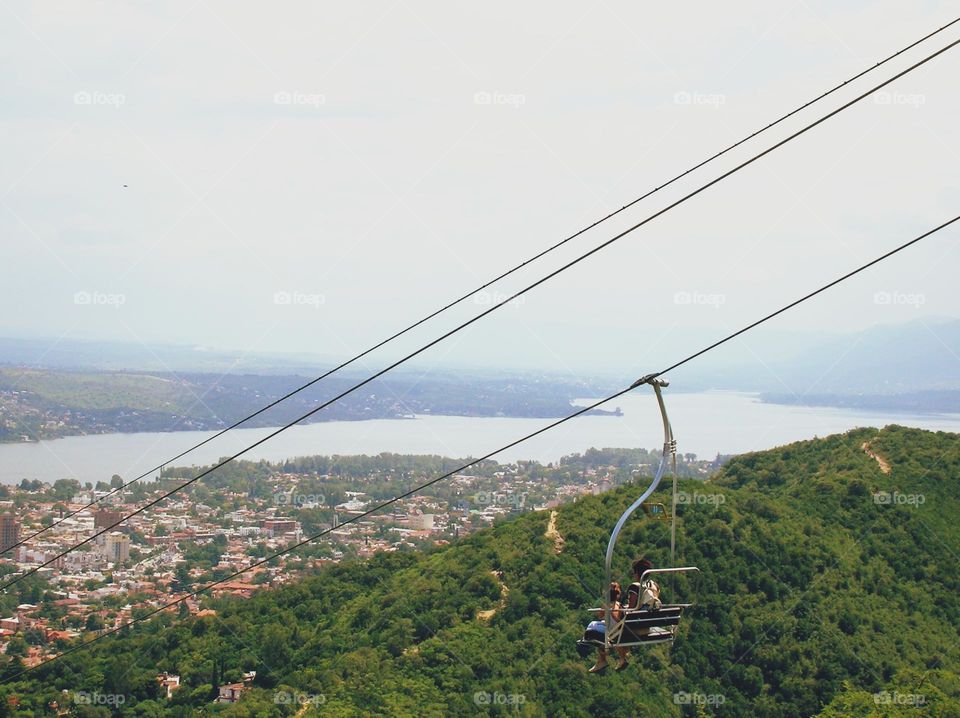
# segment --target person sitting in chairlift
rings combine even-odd
[[[634,581],[628,588],[625,608],[629,609],[658,610],[662,607],[660,596],[660,586],[651,578],[643,578],[644,572],[653,568],[653,564],[647,558],[640,558],[632,563],[632,570]]]
[[[651,578],[643,578],[644,572],[654,567],[647,558],[639,558],[632,563],[632,570],[634,581],[627,589],[627,600],[623,607],[630,611],[658,611],[662,606],[660,598],[660,586]],[[651,634],[651,628],[634,628],[627,626],[624,631],[624,636],[629,639],[639,640]],[[625,665],[626,661],[624,657],[621,662]]]
[[[643,579],[644,572],[654,567],[647,558],[640,558],[632,563],[632,572],[635,580],[628,588],[626,596],[626,602],[619,604],[621,611],[617,611],[614,615],[615,620],[620,620],[624,615],[626,611],[645,610],[658,610],[663,606],[660,597],[660,586],[650,578]],[[650,633],[650,629],[646,628],[635,629],[625,625],[622,637],[635,640]],[[615,670],[620,671],[628,666],[629,648],[616,647],[620,660]],[[605,651],[600,650],[600,659],[590,672],[601,672],[606,666],[606,658]]]
[[[622,619],[621,588],[617,582],[611,582],[609,589],[609,596],[611,620],[614,625]],[[602,609],[597,612],[599,619],[590,622],[584,634],[584,640],[604,641],[606,633],[606,626]],[[601,647],[598,651],[598,659],[595,665],[589,669],[589,673],[602,673],[607,667],[607,651]],[[622,648],[616,648],[620,659],[617,670],[621,670],[621,666],[625,666],[627,650]]]

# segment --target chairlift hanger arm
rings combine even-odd
[[[618,536],[623,526],[636,509],[640,507],[657,488],[664,474],[669,456],[675,456],[676,450],[676,443],[663,398],[661,388],[670,385],[667,380],[658,378],[660,374],[648,374],[637,380],[631,387],[638,387],[644,384],[648,384],[653,387],[661,414],[664,431],[664,444],[659,464],[655,475],[650,484],[640,497],[631,504],[621,516],[614,528],[608,543],[605,560],[605,582],[603,589],[605,614],[604,619],[609,632],[611,621],[608,588],[612,580],[612,559]]]

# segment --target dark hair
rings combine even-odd
[[[645,571],[653,568],[653,564],[649,560],[644,557],[641,557],[634,561],[632,565],[632,569],[635,576],[639,577],[642,576]]]

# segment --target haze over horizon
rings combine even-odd
[[[57,369],[195,372],[228,370],[234,373],[269,371],[299,373],[321,370],[349,359],[348,355],[277,351],[254,352],[233,347],[218,347],[170,343],[109,342],[75,337],[0,337],[0,364]],[[907,342],[906,336],[919,329],[920,343],[915,336],[908,341],[928,345],[921,348],[929,353],[924,368],[929,368],[932,357],[949,358],[960,349],[960,320],[943,317],[919,317],[911,322],[873,325],[856,332],[766,330],[765,335],[745,337],[711,359],[708,370],[688,369],[685,374],[695,376],[698,389],[715,370],[736,367],[761,369],[784,362],[800,362],[807,370],[836,365],[838,359],[817,356],[822,346],[839,344],[856,357],[857,346],[868,336],[885,345],[893,361],[906,358],[893,351],[897,342]],[[600,362],[581,349],[563,356],[565,366],[559,371],[543,373],[585,380],[625,376],[644,365],[653,370],[656,360],[674,357],[717,338],[717,331],[709,327],[686,327],[663,333],[652,352],[644,338],[617,334],[617,350]],[[503,374],[537,372],[541,369],[538,357],[504,355],[494,364],[471,361],[469,357],[451,357],[441,366],[418,357],[393,371],[404,373],[463,373],[467,375]],[[342,371],[346,374],[370,372],[380,368],[374,359],[363,359]],[[603,328],[581,329],[581,335],[592,332],[591,341],[612,341]],[[541,324],[540,333],[562,336],[564,324]]]
[[[4,55],[32,58],[0,79],[4,100],[2,258],[9,272],[0,297],[13,311],[0,320],[0,335],[196,345],[241,351],[350,356],[903,47],[948,20],[949,4],[803,2],[786,9],[757,1],[702,8],[692,17],[685,8],[558,4],[549,14],[505,4],[476,9],[384,4],[375,18],[360,8],[341,8],[335,23],[306,2],[269,17],[245,8],[206,2],[145,6],[17,5],[0,31]],[[662,360],[663,352],[737,327],[954,215],[960,137],[950,85],[957,59],[953,50],[522,298],[423,356],[425,366],[530,366],[557,373],[615,370],[625,353],[634,364]],[[783,334],[851,333],[874,325],[926,320],[926,316],[960,317],[951,264],[958,231],[952,227],[783,318],[751,339],[774,354]],[[947,42],[935,39],[644,202],[405,338],[381,357],[407,352],[648,215]],[[601,49],[588,40],[601,30],[607,41]],[[653,354],[633,357],[640,344]],[[89,42],[107,32],[111,43]]]

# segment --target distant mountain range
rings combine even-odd
[[[871,326],[853,334],[793,333],[770,329],[748,334],[676,372],[674,391],[728,390],[760,393],[766,402],[917,412],[960,412],[960,319],[923,317],[907,323]],[[315,376],[344,360],[340,357],[299,354],[251,354],[177,345],[140,345],[110,342],[0,338],[0,365],[54,369],[195,374],[213,372],[253,375]],[[648,340],[656,332],[629,332],[595,326],[578,350],[608,346],[607,361],[623,356],[615,373],[608,364],[583,371],[579,389],[586,396],[615,389],[722,336],[723,332],[704,329],[675,331],[667,337]],[[417,383],[425,376],[442,381],[483,381],[488,390],[519,380],[574,385],[570,379],[544,376],[544,372],[491,365],[424,371],[411,364],[390,373],[401,382]],[[374,369],[360,362],[339,376],[358,379]],[[585,355],[569,357],[571,366],[583,366]],[[543,336],[557,328],[546,327]],[[601,337],[607,331],[609,342]]]
[[[823,338],[790,356],[764,362],[758,352],[737,363],[716,364],[708,369],[691,369],[674,390],[720,389],[759,392],[765,401],[776,403],[817,405],[913,412],[960,412],[960,320],[917,320],[906,324],[873,326],[858,333]]]
[[[854,394],[900,394],[925,390],[960,389],[960,321],[933,322],[918,320],[907,324],[871,327],[858,334],[836,338],[812,347],[784,365],[783,370],[803,387],[821,393]]]
[[[197,346],[169,344],[149,344],[71,339],[0,337],[0,365],[24,366],[38,368],[75,370],[171,372],[243,371],[262,374],[275,373],[294,373],[307,367],[332,366],[343,360],[336,357],[317,355],[309,357],[296,354],[234,352]]]

